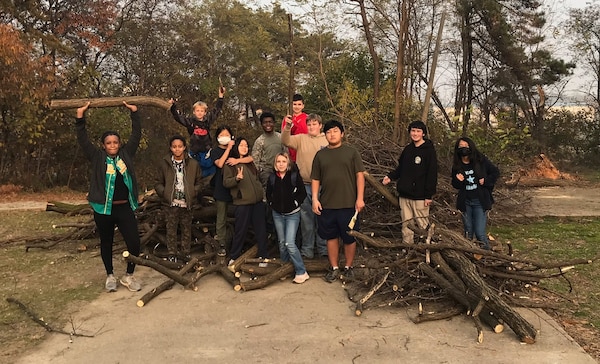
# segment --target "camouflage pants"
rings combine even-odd
[[[178,251],[177,246],[177,238],[178,226],[181,230],[181,236],[182,254],[190,254],[191,244],[192,212],[189,208],[173,207],[165,207],[164,209],[166,224],[166,230],[167,246],[169,254],[177,254]]]

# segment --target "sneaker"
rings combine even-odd
[[[133,292],[140,291],[141,287],[140,283],[136,280],[134,276],[129,274],[124,275],[126,276],[121,277],[120,282],[123,285]]]
[[[341,275],[341,279],[347,281],[352,281],[355,277],[353,269],[353,267],[345,267],[343,272]]]
[[[294,283],[301,284],[308,280],[310,278],[307,272],[303,273],[305,274],[297,275],[295,275],[295,277],[292,282]]]
[[[169,255],[167,259],[169,262],[176,263],[178,262],[178,259],[176,255],[172,254],[170,255]]]
[[[234,259],[230,259],[227,265],[230,266],[236,261]]]
[[[325,276],[323,276],[323,278],[326,282],[331,283],[340,278],[341,272],[340,274],[340,269],[335,269],[331,268]]]
[[[105,284],[105,288],[107,291],[108,292],[113,292],[117,291],[117,281],[113,274],[111,274],[107,276]]]

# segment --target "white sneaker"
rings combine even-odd
[[[113,274],[111,274],[107,276],[105,284],[105,288],[107,291],[108,292],[113,292],[117,291],[117,281]]]
[[[141,289],[141,284],[137,281],[133,275],[127,274],[126,275],[121,277],[120,279],[120,283],[126,287],[131,291],[133,292],[140,291]]]
[[[303,273],[305,274],[300,275],[296,275],[294,279],[293,278],[293,283],[300,284],[304,283],[306,281],[310,278],[307,272]]]

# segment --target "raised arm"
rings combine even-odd
[[[95,146],[91,142],[87,133],[86,124],[85,113],[89,107],[90,102],[88,102],[81,107],[77,109],[75,125],[78,143],[82,149],[83,153],[88,160],[91,160],[94,154],[97,150]]]
[[[141,138],[141,122],[137,106],[129,104],[123,101],[124,106],[128,108],[131,112],[132,130],[131,134],[127,142],[122,147],[132,156],[134,156],[138,148]]]

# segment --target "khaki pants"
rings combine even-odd
[[[414,232],[407,227],[411,220],[415,222],[417,226],[423,229],[426,229],[429,223],[429,206],[425,206],[425,200],[413,200],[401,197],[399,199],[399,204],[401,209],[402,229],[403,243],[412,244],[414,243]]]

